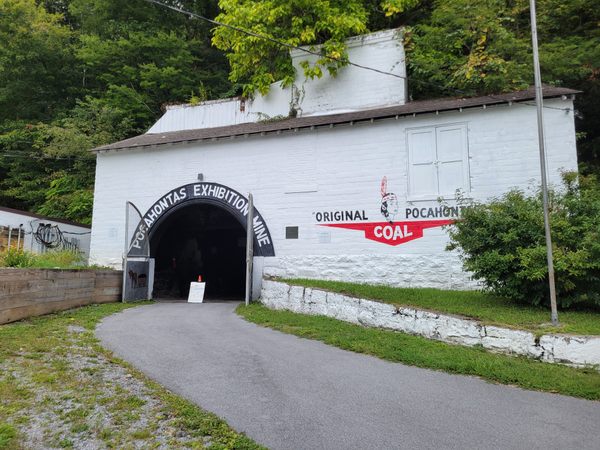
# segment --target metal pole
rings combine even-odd
[[[254,239],[253,222],[254,211],[253,204],[253,197],[251,193],[248,196],[247,230],[246,255],[246,278],[245,301],[245,305],[248,306],[251,298],[252,278],[253,252],[253,237]]]
[[[8,228],[8,247],[9,251],[11,247],[12,231],[12,227],[10,225]]]
[[[549,283],[551,306],[551,319],[553,325],[558,325],[558,319],[554,269],[553,262],[552,244],[548,203],[548,191],[545,147],[543,117],[543,98],[541,78],[538,47],[536,13],[535,0],[530,0],[530,9],[534,71],[537,114],[538,136],[540,157],[544,220],[546,245],[547,251],[547,260],[549,279]]]
[[[125,223],[124,236],[125,242],[124,247],[124,251],[122,259],[122,269],[123,275],[122,280],[122,302],[126,302],[125,296],[126,292],[127,273],[127,256],[129,248],[128,236],[129,220],[129,213],[128,215],[129,208],[129,204],[126,200],[125,205]]]

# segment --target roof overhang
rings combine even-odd
[[[332,127],[343,124],[353,124],[367,121],[372,122],[385,119],[481,107],[526,102],[535,99],[535,90],[531,89],[501,94],[475,97],[455,98],[447,98],[415,101],[400,105],[335,114],[288,118],[274,121],[252,122],[226,126],[209,128],[176,131],[163,133],[147,133],[114,143],[98,147],[90,150],[97,153],[115,150],[150,148],[150,147],[190,143],[202,141],[214,141],[227,138],[246,137],[253,135],[279,134],[283,132],[296,132],[302,129],[311,129],[325,127]],[[581,91],[565,88],[547,86],[543,88],[544,98],[554,98],[561,97],[565,99],[572,98]]]

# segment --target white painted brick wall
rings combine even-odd
[[[399,75],[394,77],[353,66],[347,66],[340,69],[336,77],[331,77],[326,70],[322,78],[313,80],[305,79],[300,63],[305,60],[314,62],[315,56],[296,50],[291,52],[292,60],[297,74],[296,88],[305,94],[299,99],[299,116],[326,114],[337,112],[392,105],[404,104],[406,97],[406,86],[404,78],[406,74],[405,65],[405,56],[400,30],[387,30],[352,38],[347,41],[349,60],[354,63]],[[258,96],[252,101],[243,102],[238,98],[205,102],[197,105],[182,105],[170,106],[162,117],[149,129],[148,133],[159,133],[179,130],[215,127],[257,121],[289,114],[292,97],[292,88],[281,88],[280,82],[272,83],[268,96]]]
[[[437,206],[435,199],[410,203],[407,199],[407,165],[406,128],[457,123],[467,123],[470,161],[471,197],[480,200],[499,195],[513,187],[529,188],[540,180],[536,127],[536,110],[534,106],[515,104],[404,118],[360,124],[261,136],[98,154],[91,255],[92,262],[120,267],[124,243],[124,205],[127,200],[134,202],[143,213],[154,201],[173,188],[196,181],[198,173],[203,173],[206,181],[221,183],[243,193],[253,192],[256,206],[267,222],[274,242],[276,258],[265,258],[265,274],[300,276],[380,283],[401,286],[471,287],[475,284],[462,272],[458,255],[444,251],[448,240],[445,231],[440,228],[426,229],[422,238],[394,247],[365,239],[362,232],[317,226],[314,213],[320,211],[356,209],[365,211],[370,222],[383,221],[380,211],[380,184],[383,176],[387,176],[389,190],[397,195],[401,214],[407,206]],[[577,170],[573,112],[545,109],[550,182],[558,184],[560,170]],[[572,100],[548,99],[546,105],[558,108],[572,108]],[[299,226],[299,240],[285,240],[285,226]],[[329,234],[330,242],[321,244],[322,233]]]
[[[262,288],[261,302],[269,308],[290,310],[299,313],[326,316],[358,325],[388,329],[464,346],[480,346],[494,352],[520,355],[552,363],[564,363],[577,366],[591,366],[600,367],[600,337],[594,336],[542,335],[538,340],[532,332],[486,325],[470,319],[407,307],[400,307],[367,299],[362,299],[316,289],[293,286],[280,282],[265,279]]]

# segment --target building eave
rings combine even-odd
[[[160,146],[191,143],[202,141],[215,141],[221,139],[297,131],[303,129],[312,129],[324,127],[332,127],[343,124],[353,124],[368,121],[372,122],[386,119],[449,111],[516,103],[521,103],[535,99],[535,92],[532,88],[526,90],[494,95],[459,98],[446,98],[415,101],[400,105],[335,114],[288,118],[270,122],[251,122],[227,126],[160,133],[148,133],[110,144],[95,148],[91,151],[98,153],[121,150],[129,150]],[[547,86],[543,90],[544,98],[572,98],[581,91],[566,88]]]

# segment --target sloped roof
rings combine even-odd
[[[56,218],[45,216],[27,211],[24,211],[6,207],[0,206],[0,211],[9,213],[17,215],[21,215],[26,216],[37,219],[54,222],[75,226],[84,228],[91,229],[91,225],[88,225],[77,222],[71,221],[66,219]]]
[[[274,121],[254,122],[218,127],[177,131],[161,133],[148,133],[93,149],[94,152],[137,148],[211,140],[230,137],[252,135],[286,131],[293,131],[301,129],[377,120],[395,117],[445,111],[526,101],[535,99],[535,90],[531,88],[526,90],[494,95],[460,98],[446,98],[415,101],[400,105],[335,114],[309,116],[283,119]],[[544,98],[551,98],[580,93],[580,91],[567,88],[544,86],[543,91]]]

